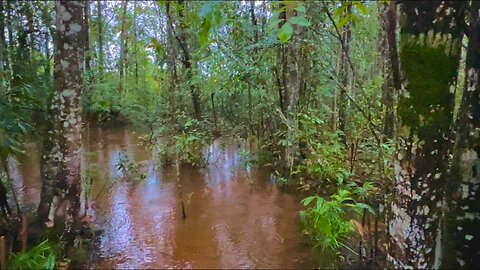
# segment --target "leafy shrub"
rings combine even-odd
[[[316,246],[321,246],[323,250],[328,250],[335,251],[343,247],[353,252],[352,248],[348,246],[346,242],[353,234],[356,228],[354,218],[358,218],[360,213],[365,209],[373,213],[371,207],[366,204],[357,202],[353,199],[352,194],[349,190],[341,189],[334,194],[330,196],[330,201],[318,196],[307,197],[302,201],[304,206],[312,205],[309,209],[299,212],[299,226],[303,233],[308,236],[312,243]]]
[[[203,130],[200,122],[194,119],[189,118],[181,128],[181,133],[175,136],[175,150],[178,155],[179,160],[190,164],[194,166],[203,166],[205,162],[203,155],[203,148],[211,142],[211,137]]]
[[[147,175],[145,175],[140,172],[140,168],[139,164],[135,163],[128,155],[127,153],[121,153],[119,154],[120,156],[119,161],[116,165],[117,169],[121,171],[123,175],[131,179],[145,179]]]

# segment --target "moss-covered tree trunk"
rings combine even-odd
[[[432,268],[441,256],[439,226],[439,219],[444,188],[449,149],[451,145],[451,133],[454,85],[459,67],[464,1],[407,1],[402,3],[400,24],[401,24],[400,61],[404,77],[404,82],[398,104],[397,152],[395,158],[395,179],[394,198],[390,208],[392,216],[389,223],[389,261],[391,266],[397,268]]]
[[[38,217],[41,224],[51,223],[56,215],[56,207],[66,203],[66,211],[65,222],[67,230],[72,231],[80,226],[80,197],[81,187],[80,164],[81,136],[82,121],[81,112],[81,94],[83,87],[83,81],[82,77],[84,58],[83,34],[84,28],[82,24],[83,20],[83,1],[56,1],[56,35],[55,40],[56,44],[54,78],[54,94],[49,107],[50,119],[48,134],[45,140],[41,164],[42,186],[41,200],[38,210]]]
[[[471,10],[470,28],[468,30],[468,36],[469,40],[466,59],[466,75],[457,128],[457,137],[453,154],[452,175],[449,179],[446,190],[447,214],[444,247],[445,251],[443,267],[454,269],[474,269],[480,267],[480,232],[479,228],[480,220],[480,15],[480,1],[472,1]]]

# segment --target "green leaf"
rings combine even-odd
[[[293,33],[293,29],[292,25],[288,22],[286,22],[280,29],[277,34],[278,37],[281,43],[286,43],[292,37]]]
[[[351,16],[352,15],[348,14],[345,16],[336,24],[337,28],[341,28],[347,24],[345,23],[348,23],[351,17]]]
[[[293,9],[300,13],[305,13],[306,11],[306,9],[304,5],[300,5],[296,7]]]
[[[198,34],[199,36],[199,41],[200,45],[202,48],[209,44],[209,33],[210,29],[212,26],[210,22],[206,17],[203,21],[201,29]]]
[[[210,15],[211,11],[212,13],[212,8],[211,3],[204,3],[197,14],[199,18],[203,19]]]
[[[266,32],[270,32],[276,28],[278,27],[279,23],[280,23],[284,21],[284,19],[271,19],[268,23],[268,24],[266,28]]]
[[[367,9],[363,3],[361,2],[355,2],[355,4],[356,8],[362,12],[364,14],[362,15],[367,15],[369,13]]]
[[[303,200],[302,201],[304,206],[306,206],[310,204],[314,199],[319,198],[316,196],[312,196],[308,197]]]
[[[295,24],[306,27],[308,27],[310,24],[306,17],[302,16],[295,16],[289,19],[289,21],[290,23]]]
[[[356,203],[356,207],[363,210],[364,209],[365,209],[371,213],[371,214],[375,215],[375,212],[372,207],[364,203]]]
[[[49,270],[54,269],[55,265],[55,260],[56,260],[54,255],[52,254],[50,254],[47,259],[47,260],[43,266],[44,269],[48,269]]]

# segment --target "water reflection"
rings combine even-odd
[[[98,268],[308,268],[317,266],[312,260],[309,248],[301,245],[295,224],[300,198],[291,194],[282,193],[270,180],[270,170],[263,168],[252,168],[248,173],[244,170],[239,153],[240,149],[245,146],[244,142],[226,142],[216,141],[204,152],[209,158],[209,167],[200,169],[182,165],[180,176],[187,217],[182,219],[178,188],[174,168],[161,168],[154,152],[138,146],[138,135],[127,129],[109,129],[91,128],[85,139],[84,160],[83,168],[89,168],[93,181],[90,213],[95,226],[105,229],[96,244],[93,267]],[[29,166],[19,166],[20,178],[37,195],[29,196],[33,203],[38,203],[40,187],[38,177],[27,183],[25,179],[38,173],[38,157],[32,156],[18,161]],[[121,152],[126,152],[130,159],[141,165],[140,169],[146,179],[126,182],[117,166]]]

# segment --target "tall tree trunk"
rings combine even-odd
[[[41,200],[38,210],[38,219],[42,225],[49,220],[49,214],[56,214],[51,208],[54,197],[67,203],[65,222],[67,231],[73,233],[80,228],[80,196],[81,190],[80,161],[82,116],[81,115],[81,95],[83,87],[83,81],[82,77],[84,56],[83,35],[84,28],[83,24],[83,1],[56,1],[56,34],[55,41],[56,45],[54,80],[54,94],[50,106],[50,118],[51,122],[49,131],[45,140],[41,164],[42,186]]]
[[[92,96],[92,91],[93,75],[91,71],[91,67],[92,53],[90,45],[90,0],[84,0],[84,11],[83,9],[84,16],[84,44],[83,42],[84,47],[84,51],[85,59],[84,58],[85,66],[84,64],[86,78],[85,82],[85,87],[83,96],[84,98],[83,103],[90,104]],[[89,117],[89,111],[87,111],[86,119],[90,118]]]
[[[257,20],[255,14],[255,1],[250,1],[250,17],[253,29],[253,42],[256,43],[258,42],[258,37]]]
[[[350,106],[349,100],[347,96],[351,91],[351,76],[350,67],[348,59],[349,55],[351,39],[352,35],[351,23],[349,21],[342,30],[342,36],[340,37],[343,41],[343,45],[341,45],[341,50],[339,74],[341,82],[343,86],[344,90],[339,92],[338,105],[338,128],[342,133],[341,138],[343,143],[347,145],[348,121],[348,114]],[[351,14],[351,7],[349,4],[345,15]]]
[[[122,0],[122,14],[121,21],[120,44],[120,48],[119,71],[119,93],[121,97],[121,104],[123,104],[126,91],[125,90],[125,80],[126,66],[127,44],[126,23],[126,19],[127,7],[128,1],[124,0],[123,2]]]
[[[170,83],[168,97],[170,107],[173,108],[175,107],[175,95],[177,80],[176,57],[177,53],[174,42],[174,34],[173,21],[171,13],[171,1],[169,0],[166,3],[167,25],[167,41],[170,53],[167,56],[167,64],[170,74]]]
[[[480,18],[479,14],[480,6],[480,1],[472,1],[470,11],[471,17],[468,32],[469,41],[466,58],[466,73],[464,90],[456,130],[457,137],[453,153],[452,175],[448,180],[446,191],[447,212],[446,219],[446,227],[444,243],[444,261],[441,268],[460,269],[474,269],[480,266],[480,232],[478,227],[480,220],[480,191],[479,187],[480,179]]]
[[[89,38],[90,32],[90,2],[89,0],[85,0],[84,3],[84,23],[85,29],[84,33],[85,59],[85,70],[88,74],[91,70],[91,59],[92,57],[90,49],[90,36]]]
[[[395,157],[395,182],[394,197],[391,207],[392,217],[389,223],[389,263],[394,268],[427,268],[438,267],[438,259],[441,255],[440,249],[441,235],[437,233],[439,229],[439,219],[444,188],[450,143],[453,106],[454,99],[452,89],[456,80],[459,65],[462,34],[461,33],[463,17],[464,2],[450,1],[407,1],[402,3],[401,46],[400,58],[406,84],[403,92],[399,99],[398,110],[397,153]]]
[[[298,62],[300,57],[300,29],[297,25],[293,25],[294,33],[291,39],[287,44],[285,57],[286,59],[285,63],[286,65],[284,70],[285,78],[285,90],[288,99],[287,106],[287,118],[290,126],[288,129],[288,134],[291,147],[287,146],[286,149],[286,156],[287,166],[291,168],[293,167],[294,161],[298,148],[298,142],[296,136],[295,131],[298,126],[297,119],[297,110],[299,98],[300,86],[300,66]],[[287,5],[286,16],[287,20],[297,15],[296,12],[291,5]]]
[[[11,1],[7,1],[6,10],[7,8],[7,18],[6,22],[8,31],[8,37],[9,41],[8,48],[8,60],[9,64],[7,70],[8,70],[10,74],[9,74],[11,77],[13,67],[12,62],[14,50],[13,28],[12,21],[12,14],[13,4]]]
[[[5,19],[4,6],[4,2],[0,0],[0,73],[3,73],[3,71],[6,67],[5,66],[5,50],[6,46],[5,37]]]
[[[102,4],[103,0],[98,0],[97,3],[97,14],[98,34],[98,66],[99,70],[100,80],[103,78],[104,68],[104,61],[103,40],[103,19]]]
[[[380,48],[382,63],[382,70],[384,81],[382,88],[382,101],[385,107],[385,111],[383,132],[386,138],[390,139],[394,139],[394,127],[395,123],[394,110],[394,95],[396,91],[400,90],[400,85],[398,61],[396,41],[396,5],[395,1],[391,1],[389,4],[385,3],[381,4],[381,27],[382,32]]]
[[[133,10],[134,8],[133,19],[133,28],[134,38],[133,40],[135,56],[134,58],[135,64],[135,82],[136,90],[138,90],[139,83],[139,79],[138,60],[138,49],[137,42],[138,44],[137,35],[137,3],[138,2],[134,1],[134,5]]]
[[[178,38],[179,43],[181,48],[183,52],[183,64],[186,71],[186,78],[189,85],[191,94],[194,111],[194,116],[196,119],[200,119],[202,114],[201,109],[200,97],[199,95],[197,86],[192,82],[193,77],[192,62],[193,62],[188,46],[188,42],[187,37],[185,20],[184,11],[186,6],[184,0],[178,0],[178,14],[180,19],[179,26],[179,30],[180,32]]]

